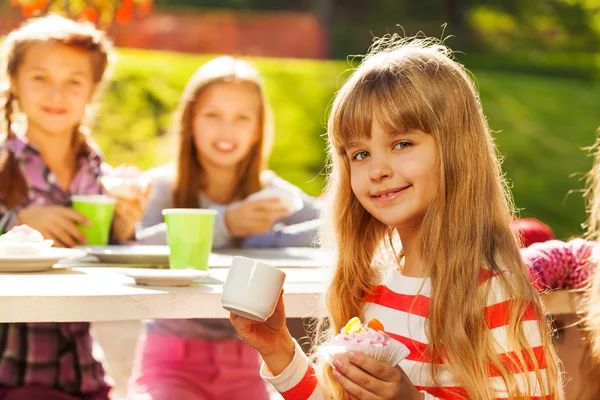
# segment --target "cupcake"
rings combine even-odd
[[[101,179],[102,184],[108,193],[112,196],[130,199],[136,197],[136,191],[144,191],[147,187],[149,183],[148,180],[142,172],[135,166],[127,164],[123,164],[118,167],[107,172]]]
[[[36,256],[52,246],[53,242],[52,240],[45,240],[42,234],[38,231],[26,225],[19,225],[11,229],[11,230],[0,236],[0,253],[5,255]]]
[[[363,325],[358,317],[354,317],[342,328],[339,334],[335,336],[329,345],[323,346],[319,349],[320,353],[331,363],[334,357],[346,354],[351,351],[357,351],[374,358],[386,364],[394,366],[399,364],[409,354],[409,350],[401,343],[391,338],[384,330],[384,326],[379,320],[375,319],[370,320],[366,325]]]

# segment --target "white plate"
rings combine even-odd
[[[209,259],[209,263],[210,267],[229,267],[234,256],[242,256],[258,260],[279,268],[307,268],[309,267],[322,268],[330,267],[335,265],[335,253],[329,250],[310,248],[262,248],[258,249],[215,249]]]
[[[164,269],[166,270],[150,269],[138,269],[136,270],[130,270],[124,273],[127,276],[133,278],[138,285],[151,286],[188,286],[192,284],[194,280],[207,277],[210,275],[210,271],[205,271],[190,269],[176,270]]]
[[[54,242],[51,240],[45,240],[41,242],[14,242],[6,241],[0,242],[0,255],[10,256],[26,254],[31,255],[39,255],[44,251],[52,246]]]
[[[135,264],[169,265],[169,255],[170,251],[168,246],[154,246],[138,245],[130,246],[110,245],[108,246],[86,246],[78,247],[91,255],[97,257],[101,262],[112,263]]]
[[[52,269],[55,264],[62,260],[67,259],[85,256],[85,251],[74,249],[52,248],[48,248],[38,255],[0,255],[0,272],[37,272]]]

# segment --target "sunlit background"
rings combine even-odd
[[[86,1],[0,0],[0,34],[4,34],[27,18],[49,12],[57,12],[94,22],[108,31],[118,48],[118,60],[113,77],[99,101],[93,133],[112,165],[130,161],[145,169],[170,161],[174,147],[169,130],[171,116],[187,79],[200,64],[217,54],[232,54],[252,59],[264,75],[276,119],[276,143],[270,165],[277,173],[315,195],[321,194],[324,178],[324,128],[329,102],[350,71],[349,55],[365,54],[374,37],[389,33],[412,35],[421,32],[444,40],[475,75],[485,112],[494,132],[521,216],[533,216],[549,224],[561,239],[582,233],[581,224],[585,218],[581,179],[592,163],[584,148],[594,143],[596,131],[600,124],[600,0],[512,0],[506,1],[446,0],[381,0],[359,1],[325,0],[90,0]]]

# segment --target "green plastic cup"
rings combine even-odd
[[[109,196],[103,195],[76,195],[71,197],[72,204],[72,208],[84,216],[91,222],[91,226],[77,225],[86,238],[88,245],[108,245],[114,211],[115,199]]]
[[[209,266],[208,261],[212,248],[213,235],[216,212],[215,210],[201,209],[166,209],[162,211],[167,228],[167,243],[170,250],[169,261],[171,269],[187,269],[208,270]]]

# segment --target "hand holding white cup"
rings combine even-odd
[[[250,258],[235,256],[233,260],[224,285],[221,299],[223,308],[234,314],[253,320],[264,322],[273,314],[286,277],[284,272],[268,264]]]

